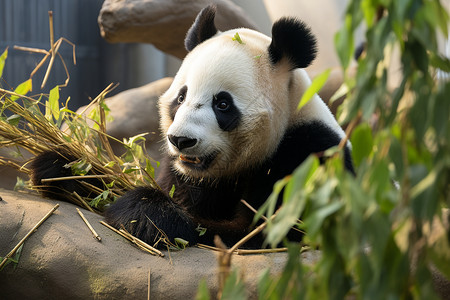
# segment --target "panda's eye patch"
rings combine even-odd
[[[222,130],[226,131],[230,131],[236,128],[239,123],[241,118],[241,114],[239,110],[236,106],[233,99],[232,95],[227,92],[223,91],[216,94],[213,98],[212,107],[216,117],[219,126]]]

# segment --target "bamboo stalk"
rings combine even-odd
[[[241,255],[260,254],[274,253],[285,252],[287,251],[287,248],[274,248],[270,249],[238,249],[233,252],[233,254]],[[197,247],[201,249],[205,249],[215,251],[220,251],[222,252],[226,251],[228,251],[223,249],[203,244],[197,244]]]
[[[50,61],[45,74],[41,87],[41,89],[43,89],[48,79],[49,74],[54,62],[56,56],[55,55],[54,35],[53,22],[53,12],[51,11],[48,12],[49,18],[49,22],[50,38],[51,56]],[[60,42],[59,45],[61,44]]]
[[[37,48],[29,48],[31,47],[16,46],[16,45],[12,48],[16,50],[17,50],[30,52],[44,54],[46,55],[50,53],[49,52],[45,50]]]
[[[91,212],[95,213],[95,212],[82,197],[75,192],[73,192],[74,197],[79,200],[79,201],[85,208]]]
[[[259,233],[267,226],[267,222],[274,219],[276,215],[276,213],[272,215],[269,220],[267,220],[263,223],[257,227],[239,241],[229,249],[226,251],[230,254],[237,250],[237,249]]]
[[[47,220],[59,206],[59,204],[57,204],[37,223],[25,236],[3,259],[3,260],[0,264],[0,269],[5,265],[8,259],[14,255],[14,254],[25,241],[33,232],[37,230],[39,226],[43,224],[43,222]]]
[[[162,257],[164,257],[163,253],[157,249],[151,246],[127,232],[123,230],[118,230],[110,225],[103,221],[100,221],[101,224],[118,234],[122,236],[131,242],[135,244],[140,248],[154,255],[158,255]]]
[[[41,182],[44,183],[59,181],[70,180],[77,180],[92,179],[105,178],[109,178],[112,176],[108,175],[77,175],[75,176],[71,176],[59,177],[51,178],[41,179]]]
[[[83,213],[77,208],[76,209],[77,211],[80,216],[91,232],[96,239],[97,239],[100,243],[102,239],[101,238],[94,229],[85,217]]]

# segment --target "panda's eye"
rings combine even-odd
[[[178,95],[176,99],[175,101],[174,99],[174,105],[179,105],[183,103],[185,99],[187,92],[188,89],[186,85],[184,85],[179,91]]]
[[[222,111],[227,111],[230,106],[230,105],[227,100],[219,100],[216,105],[217,109],[218,109]]]
[[[179,104],[183,103],[183,102],[185,98],[184,94],[180,94],[178,97],[177,101]]]

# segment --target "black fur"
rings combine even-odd
[[[283,18],[274,23],[272,30],[272,41],[268,48],[271,61],[274,65],[276,64],[284,58],[287,58],[292,67],[290,69],[301,68],[305,68],[310,65],[313,60],[315,59],[317,52],[316,40],[309,27],[304,23],[294,18]]]
[[[187,212],[173,202],[168,195],[149,187],[138,187],[117,200],[105,213],[105,221],[116,228],[124,227],[129,232],[141,239],[152,244],[156,242],[158,238],[163,237],[159,230],[165,233],[171,242],[176,238],[183,238],[193,243],[197,243],[198,235],[195,231],[196,226]]]
[[[185,40],[185,47],[188,52],[192,51],[197,45],[210,38],[216,34],[218,30],[215,25],[214,20],[216,11],[216,7],[214,5],[210,5],[200,11],[200,13],[197,16],[192,26],[187,33]]]
[[[241,113],[234,103],[232,96],[226,92],[221,92],[215,96],[212,102],[212,107],[216,117],[219,126],[222,130],[227,131],[231,131],[236,128],[239,124],[242,115]]]

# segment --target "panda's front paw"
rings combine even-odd
[[[160,191],[149,187],[140,187],[126,193],[113,204],[105,213],[105,219],[107,223],[117,228],[123,227],[134,236],[152,245],[162,236],[160,231],[164,232],[168,239],[173,243],[175,238],[181,238],[190,242],[191,246],[198,241],[198,235],[195,230],[196,227],[188,215],[172,201],[172,199]]]

